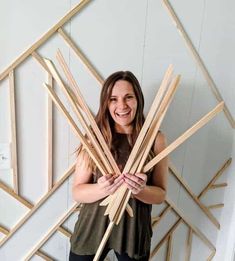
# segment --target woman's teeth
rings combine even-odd
[[[120,117],[127,116],[129,113],[130,112],[126,112],[122,113],[115,113]]]

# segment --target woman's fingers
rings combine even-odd
[[[108,175],[103,176],[98,179],[98,183],[100,187],[100,189],[105,191],[105,192],[109,194],[113,194],[122,183],[124,182],[123,175],[121,175],[116,178],[112,175],[110,174],[106,174]]]
[[[137,173],[133,175],[128,173],[126,174],[124,174],[124,180],[127,185],[127,187],[131,190],[133,194],[137,194],[142,190],[145,188],[147,179],[147,175],[143,173]]]

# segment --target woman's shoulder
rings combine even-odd
[[[154,144],[154,153],[157,154],[161,151],[166,148],[167,144],[167,140],[165,134],[161,131],[159,131],[156,137]]]

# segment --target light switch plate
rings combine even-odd
[[[11,168],[11,148],[10,143],[0,143],[0,170],[7,170]]]

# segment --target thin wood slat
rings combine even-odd
[[[75,43],[66,33],[62,28],[59,28],[58,31],[59,34],[68,45],[74,52],[77,56],[82,62],[91,74],[91,75],[95,77],[97,81],[101,84],[103,84],[104,80],[103,79],[91,63],[88,59],[82,52]]]
[[[58,226],[58,231],[62,233],[64,235],[69,238],[72,236],[72,233],[66,229],[62,226],[60,226],[59,228]],[[74,211],[76,211],[75,209]]]
[[[174,66],[170,65],[167,70],[163,78],[163,80],[150,109],[142,128],[139,134],[132,150],[130,154],[126,164],[124,168],[123,173],[129,173],[132,166],[135,160],[137,152],[140,148],[144,138],[156,112],[162,99],[165,92],[168,86],[169,79],[172,75],[173,67]],[[125,203],[129,200],[130,194],[131,193],[128,194],[126,185],[124,183],[124,185],[120,187],[121,188],[117,190],[112,197],[112,201],[110,202],[108,207],[113,210],[112,211],[109,215],[110,220],[120,220],[120,216],[119,213],[123,213],[124,204],[122,204],[122,209],[120,209],[121,202],[123,201],[123,198],[125,198]]]
[[[45,84],[43,85],[46,87],[50,94],[57,107],[63,114],[67,119],[70,125],[75,133],[79,138],[80,142],[82,143],[84,147],[87,151],[90,156],[93,160],[103,175],[107,174],[106,173],[106,171],[104,167],[97,157],[96,158],[95,153],[93,149],[81,132],[72,118],[68,112],[63,105],[59,98],[51,87]]]
[[[195,124],[178,138],[173,142],[165,149],[151,160],[149,163],[147,163],[143,169],[144,172],[146,172],[159,162],[159,161],[165,157],[175,149],[187,139],[191,136],[197,131],[201,128],[207,123],[214,117],[223,109],[224,103],[225,102],[221,102],[212,110],[202,118]]]
[[[29,48],[25,51],[13,62],[0,74],[0,81],[4,79],[9,73],[11,71],[14,69],[21,63],[30,55],[42,45],[47,40],[61,27],[66,23],[76,14],[84,8],[91,0],[83,0],[78,4],[74,6],[66,15],[47,32]]]
[[[189,227],[188,231],[188,235],[186,243],[186,250],[185,261],[190,261],[191,257],[192,244],[193,230]]]
[[[209,209],[213,209],[220,208],[224,207],[224,204],[222,203],[218,204],[216,204],[208,206],[207,208]]]
[[[229,184],[225,183],[221,183],[219,184],[215,184],[211,185],[209,189],[214,189],[223,188],[227,186]]]
[[[116,162],[113,157],[102,134],[95,121],[93,116],[90,111],[90,110],[85,102],[85,101],[74,78],[69,69],[60,51],[58,51],[56,56],[65,74],[67,79],[69,82],[74,88],[75,89],[79,99],[79,102],[84,110],[88,118],[95,135],[99,141],[106,156],[107,156],[107,160],[105,156],[103,161],[107,161],[108,165],[110,166],[109,171],[109,173],[113,173],[113,172],[120,175],[121,173],[118,167]]]
[[[213,251],[207,259],[207,261],[211,261],[214,257],[216,253],[216,251]]]
[[[150,255],[150,259],[152,259],[156,253],[157,253],[160,248],[164,243],[176,229],[181,223],[181,222],[182,221],[180,217],[168,231],[165,235],[155,247],[152,251]]]
[[[56,183],[54,184],[53,188],[42,197],[36,205],[32,207],[28,213],[21,219],[19,223],[16,224],[16,225],[4,239],[0,242],[0,246],[1,246],[6,243],[9,238],[28,220],[37,210],[40,206],[42,206],[51,195],[59,188],[74,171],[75,169],[75,164],[73,164],[66,172],[62,178]]]
[[[4,234],[5,235],[9,234],[9,230],[1,225],[0,226],[0,232]]]
[[[170,171],[174,176],[180,183],[183,187],[188,193],[190,196],[198,206],[204,213],[215,226],[219,229],[220,229],[220,225],[218,221],[208,209],[199,199],[192,191],[188,184],[185,181],[177,172],[175,168],[171,162],[170,161],[169,168]]]
[[[167,249],[166,257],[166,261],[171,261],[172,259],[172,255],[173,241],[173,233],[175,232],[172,232],[168,238]]]
[[[49,95],[47,97],[47,154],[47,164],[48,182],[48,190],[50,190],[53,186],[53,106],[52,101]],[[47,82],[53,89],[53,79],[51,75],[47,73]]]
[[[30,259],[35,253],[51,236],[64,222],[74,211],[77,208],[78,204],[79,203],[75,203],[70,209],[60,220],[54,227],[50,229],[46,236],[35,246],[33,248],[27,255],[24,259],[26,261],[30,260]]]
[[[194,234],[195,234],[213,251],[215,251],[216,250],[214,246],[206,236],[196,227],[184,216],[181,210],[177,208],[175,204],[167,197],[165,201],[166,201],[166,203],[170,205],[172,209],[180,218],[181,216],[182,221],[189,227],[193,230]]]
[[[202,60],[193,44],[185,30],[177,15],[168,0],[162,0],[163,4],[165,7],[177,28],[190,51],[191,54],[206,80],[211,90],[218,102],[222,102],[223,100],[218,88],[215,83],[213,79],[209,73],[203,61]],[[225,115],[232,127],[233,128],[235,128],[235,121],[231,113],[225,103],[223,110],[225,114]]]
[[[48,74],[51,74],[50,71],[46,65],[46,64],[42,57],[35,51],[31,54],[32,56],[44,69]]]
[[[232,161],[232,158],[229,158],[222,166],[219,170],[211,180],[201,192],[198,196],[199,199],[207,193],[207,192],[210,188],[216,181],[224,172],[230,165]]]
[[[159,215],[158,220],[153,220],[152,223],[152,228],[155,228],[160,221],[166,216],[167,213],[167,211],[168,213],[171,208],[168,204]]]
[[[14,190],[16,194],[19,194],[19,188],[18,171],[17,152],[17,148],[16,121],[16,109],[15,90],[15,83],[14,70],[11,70],[9,73],[9,90],[10,96],[9,94],[10,104],[10,112],[11,132],[11,155],[13,175],[13,184]]]
[[[39,256],[45,260],[46,261],[54,261],[54,259],[48,256],[44,251],[39,250],[35,253],[38,257]]]
[[[0,182],[0,188],[2,189],[13,197],[18,201],[22,203],[24,205],[29,208],[32,208],[33,206],[33,204],[29,202],[30,201],[24,199],[16,193],[15,192],[14,190],[10,188],[1,181]]]

